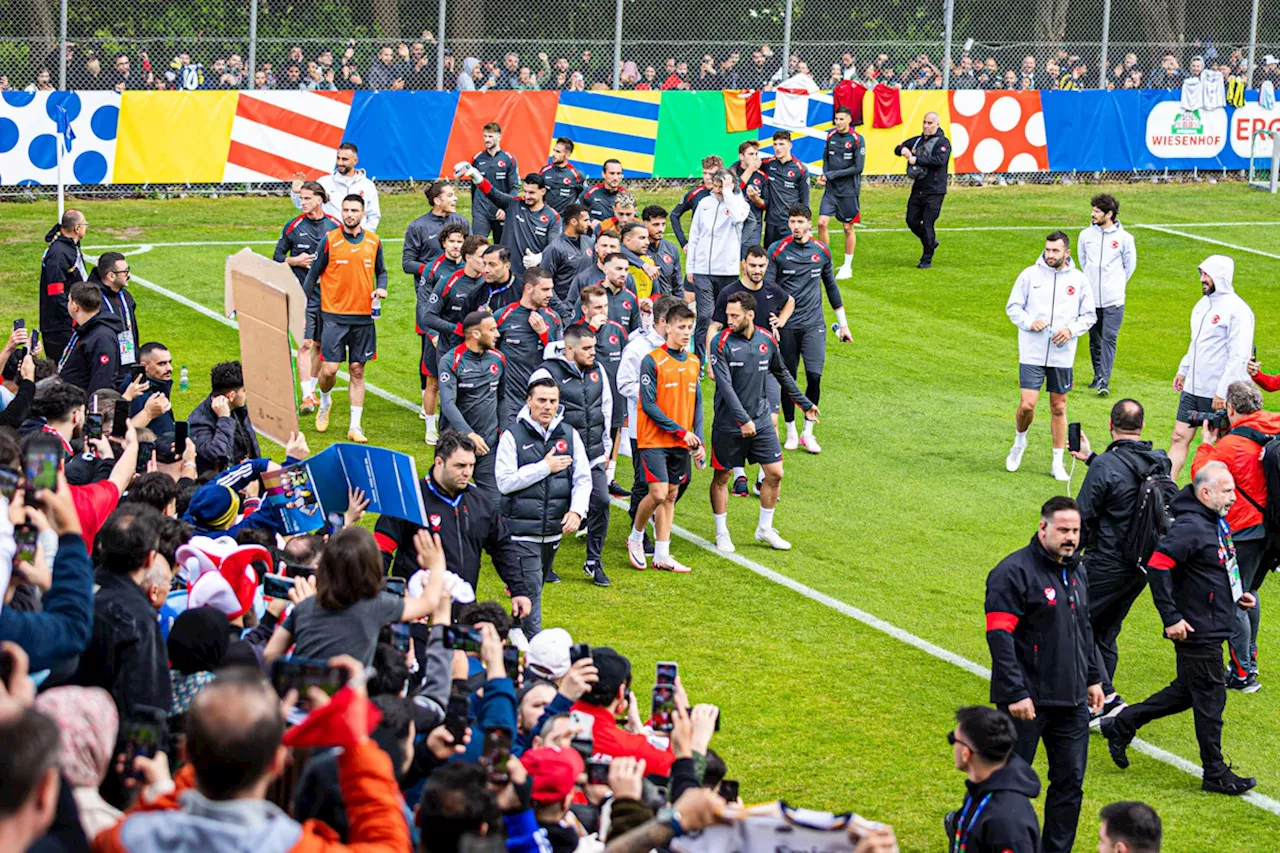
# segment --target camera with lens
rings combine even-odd
[[[1226,409],[1207,412],[1194,411],[1190,413],[1190,420],[1193,425],[1198,425],[1207,421],[1210,427],[1220,432],[1225,431],[1229,428],[1229,419]]]

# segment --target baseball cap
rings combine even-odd
[[[531,799],[535,804],[542,805],[560,802],[573,791],[579,775],[586,771],[582,756],[575,750],[556,747],[539,747],[525,752],[519,760],[533,778]]]
[[[570,657],[571,635],[563,628],[550,628],[539,632],[529,643],[526,658],[527,666],[537,676],[551,680],[558,680],[567,673],[571,665]]]
[[[592,647],[591,659],[598,672],[598,681],[589,695],[592,699],[604,697],[609,701],[616,697],[619,687],[629,683],[631,676],[630,661],[610,647]]]

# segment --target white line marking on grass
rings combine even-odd
[[[1254,254],[1273,259],[1280,260],[1280,255],[1254,248],[1226,242],[1199,235],[1193,234],[1162,225],[1144,225],[1140,224],[1135,226],[1141,228],[1236,250]],[[1187,227],[1197,227],[1195,226],[1183,226]]]
[[[227,327],[238,330],[237,322],[197,302],[143,278],[131,276],[130,281],[179,303]],[[371,394],[399,406],[416,412],[420,409],[419,405],[366,381],[366,389]],[[144,244],[136,251],[125,254],[135,255],[149,251],[155,244]],[[349,383],[350,375],[345,371],[339,371],[338,376]]]
[[[855,607],[736,553],[728,554],[717,551],[714,543],[684,528],[673,525],[672,533],[717,557],[731,562],[763,578],[922,651],[934,658],[951,664],[973,675],[989,682],[991,675],[990,669],[928,641],[872,614]],[[1136,737],[1131,745],[1137,751],[1185,772],[1193,777],[1202,778],[1202,769],[1193,762]],[[235,322],[202,305],[151,282],[134,277],[132,281],[184,305],[231,328],[239,328]],[[1280,801],[1256,792],[1251,792],[1241,797],[1244,801],[1275,815],[1280,815]],[[421,406],[368,384],[370,392],[410,411],[417,412]],[[610,503],[625,512],[629,509],[625,501],[616,498]],[[156,244],[145,244],[139,251],[148,251]]]

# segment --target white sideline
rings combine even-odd
[[[990,681],[991,669],[930,642],[870,613],[855,607],[736,553],[725,554],[717,550],[712,542],[684,528],[673,525],[672,533],[715,556],[733,563],[763,578],[922,651],[934,658],[951,664],[986,681]],[[1197,778],[1202,778],[1202,769],[1195,763],[1139,738],[1135,738],[1131,745],[1135,750]],[[154,283],[134,276],[131,281],[183,305],[230,328],[239,328],[234,321],[203,305]],[[1252,790],[1240,798],[1264,811],[1280,817],[1280,801]],[[408,410],[418,412],[420,405],[367,383],[370,393]],[[139,254],[167,244],[128,244],[139,248],[131,254]],[[625,513],[628,508],[626,501],[615,499],[611,503]],[[1194,235],[1171,232],[1176,236],[1200,239]],[[1013,230],[993,228],[964,230]],[[1280,255],[1268,255],[1279,260]],[[1035,226],[1020,226],[1025,229]]]
[[[1253,248],[1217,240],[1211,238],[1185,232],[1167,226],[1157,225],[1147,225],[1137,224],[1136,227],[1215,245],[1235,250],[1254,254],[1273,259],[1280,260],[1280,255]]]

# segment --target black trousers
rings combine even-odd
[[[910,229],[922,243],[922,261],[931,261],[937,243],[935,231],[935,223],[939,216],[945,197],[944,193],[926,194],[913,192],[909,197],[906,210],[906,223]]]
[[[1168,686],[1141,703],[1126,707],[1113,720],[1114,738],[1123,741],[1131,740],[1141,727],[1154,720],[1192,710],[1205,779],[1219,778],[1227,768],[1221,753],[1222,716],[1226,703],[1226,691],[1221,641],[1206,643],[1174,642],[1177,671],[1174,681]]]
[[[1115,692],[1113,681],[1118,663],[1118,650],[1117,641],[1122,625],[1132,605],[1141,594],[1147,583],[1146,575],[1136,568],[1128,569],[1118,566],[1102,566],[1090,565],[1086,562],[1089,589],[1090,607],[1089,616],[1097,649],[1101,659],[1103,674],[1101,685],[1105,695]]]
[[[1035,720],[1013,720],[1018,737],[1013,751],[1030,764],[1034,759],[1040,740],[1044,742],[1048,764],[1049,785],[1045,800],[1042,853],[1069,853],[1073,848],[1083,796],[1083,785],[1088,757],[1089,713],[1086,704],[1075,707],[1037,707]]]
[[[587,517],[584,521],[587,529],[586,544],[586,563],[601,564],[602,551],[609,527],[610,499],[608,488],[608,480],[604,468],[604,462],[591,470],[592,480],[592,493]]]

